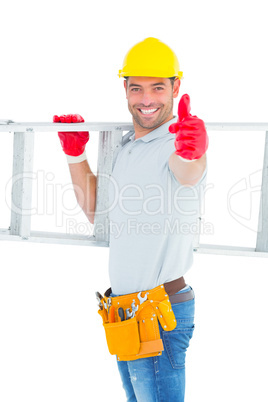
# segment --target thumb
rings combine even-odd
[[[190,105],[190,97],[188,94],[184,94],[181,98],[178,107],[178,112],[179,122],[180,122],[186,117],[190,115],[191,106]]]
[[[169,132],[173,134],[176,134],[178,132],[180,128],[180,124],[178,123],[174,123],[170,125],[169,128]]]

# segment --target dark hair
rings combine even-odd
[[[175,77],[169,77],[169,78],[171,82],[172,87],[173,89],[174,83],[177,77],[173,76]]]

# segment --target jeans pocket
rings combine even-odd
[[[183,326],[185,327],[179,329],[177,328],[172,331],[168,332],[163,332],[163,340],[165,352],[166,352],[169,359],[170,363],[174,369],[183,369],[185,366],[185,362],[186,352],[190,341],[193,335],[194,327],[194,323],[190,327]]]

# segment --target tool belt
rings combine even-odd
[[[138,359],[152,356],[161,355],[164,349],[162,340],[160,334],[158,321],[165,331],[170,331],[174,329],[177,324],[168,295],[165,290],[164,285],[161,285],[151,290],[115,297],[111,297],[106,293],[104,297],[96,291],[96,295],[99,303],[99,308],[98,313],[102,316],[109,352],[113,355],[117,355],[117,359],[125,361]]]

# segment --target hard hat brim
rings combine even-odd
[[[119,70],[118,76],[121,78],[135,76],[153,77],[168,78],[175,77],[181,79],[183,78],[183,72],[181,71],[176,72],[176,73],[173,71],[165,71],[167,72],[160,71],[156,71],[158,70],[147,72],[143,70],[141,71],[137,71],[137,70],[134,72],[123,70]]]

